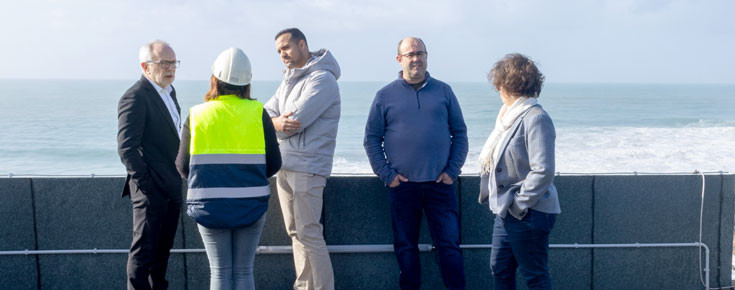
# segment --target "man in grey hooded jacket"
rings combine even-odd
[[[332,266],[323,236],[323,227],[320,222],[323,200],[323,191],[327,178],[331,173],[333,158],[340,115],[340,96],[337,81],[340,75],[340,69],[336,60],[328,50],[324,49],[310,53],[304,34],[295,27],[280,31],[276,36],[276,48],[286,67],[283,74],[283,80],[275,94],[264,106],[271,117],[276,131],[282,156],[283,164],[277,176],[277,189],[286,229],[292,240],[296,277],[293,289],[334,289],[334,282]]]

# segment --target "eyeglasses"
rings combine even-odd
[[[403,54],[399,54],[401,57],[409,59],[416,57],[421,58],[427,55],[427,52],[423,51],[417,51],[419,52],[414,52]]]
[[[180,66],[180,60],[177,60],[173,61],[149,61],[146,63],[152,63],[156,64],[160,67],[164,69],[168,69],[172,67],[177,68]]]

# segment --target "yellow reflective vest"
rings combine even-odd
[[[200,224],[209,228],[234,228],[246,226],[255,222],[265,213],[270,192],[269,183],[266,174],[265,143],[262,120],[263,104],[254,100],[241,99],[234,95],[224,95],[191,108],[189,118],[190,136],[190,157],[187,198],[187,214]]]

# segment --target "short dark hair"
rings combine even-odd
[[[306,46],[308,47],[308,44],[304,34],[297,28],[289,28],[281,30],[277,33],[274,39],[275,40],[277,40],[281,35],[289,33],[291,37],[291,40],[297,43],[298,43],[299,39],[304,41]]]
[[[215,100],[222,95],[235,95],[239,98],[253,100],[250,95],[251,88],[250,84],[242,86],[231,85],[219,80],[213,75],[212,75],[210,79],[210,89],[205,95],[205,101]]]
[[[509,94],[516,97],[528,97],[537,98],[540,94],[545,77],[538,69],[533,61],[526,56],[519,53],[512,53],[507,55],[497,62],[494,65],[488,76],[488,79],[498,91],[502,88]]]

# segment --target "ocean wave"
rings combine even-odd
[[[599,127],[626,127],[649,128],[673,128],[696,127],[735,127],[735,120],[693,118],[673,117],[671,118],[646,118],[612,119],[590,120],[578,120],[559,118],[554,119],[555,124],[561,128]]]
[[[649,172],[685,172],[697,170],[704,171],[720,171],[731,172],[735,171],[735,127],[700,127],[692,126],[683,128],[651,128],[615,127],[562,128],[557,130],[556,149],[556,172],[567,173]],[[365,160],[358,160],[335,157],[333,173],[338,174],[372,174],[369,163]],[[462,171],[468,174],[475,174],[479,172],[478,157],[483,142],[471,142],[468,157]]]
[[[557,172],[588,172],[593,173],[623,171],[675,172],[699,170],[706,171],[731,171],[735,169],[735,155],[732,150],[735,146],[735,127],[700,127],[693,126],[681,128],[648,128],[610,127],[588,128],[584,130],[558,130],[557,135],[557,146],[556,150]]]
[[[682,127],[708,128],[706,127],[735,127],[735,121],[716,120],[706,119],[698,119],[698,120],[691,122],[687,123]]]

